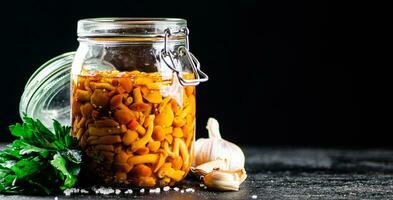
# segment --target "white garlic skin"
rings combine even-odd
[[[213,161],[218,159],[227,160],[228,164],[228,170],[244,169],[245,157],[243,151],[236,145],[232,143],[221,138],[219,131],[219,126],[217,121],[213,118],[209,118],[207,128],[209,131],[209,138],[201,138],[196,141],[194,146],[195,154],[193,166],[197,166],[207,162]]]
[[[223,170],[215,170],[209,173],[204,176],[204,183],[208,188],[221,191],[238,191],[240,185],[247,177],[246,173],[244,169],[240,169],[240,170],[231,171]]]

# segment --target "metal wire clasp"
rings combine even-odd
[[[200,70],[200,63],[197,59],[189,50],[189,30],[185,27],[180,30],[180,31],[172,33],[170,29],[166,29],[164,33],[165,33],[164,38],[164,47],[161,52],[161,58],[168,67],[175,72],[182,86],[195,86],[202,82],[207,82],[208,78],[207,74]],[[191,68],[196,78],[188,80],[182,77],[182,67],[176,67],[175,56],[174,52],[170,51],[168,48],[168,41],[169,37],[173,34],[178,34],[180,33],[184,33],[186,37],[186,41],[185,46],[181,46],[176,49],[179,60],[181,56],[185,56],[186,60],[190,63]],[[169,57],[169,62],[164,58]]]

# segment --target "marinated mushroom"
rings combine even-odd
[[[170,81],[162,80],[157,72],[145,73],[137,71],[123,72],[112,71],[108,72],[103,71],[87,75],[79,75],[72,85],[72,122],[73,126],[72,133],[77,138],[82,149],[88,158],[86,165],[92,175],[102,182],[109,184],[135,185],[145,187],[172,185],[185,177],[190,168],[192,160],[191,152],[195,129],[195,90],[193,86],[183,87],[182,95],[179,102],[179,97],[165,95],[161,92],[162,87],[170,87]],[[185,78],[193,78],[193,76],[185,74]]]

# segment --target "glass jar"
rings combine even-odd
[[[70,125],[70,79],[71,65],[74,58],[75,52],[68,52],[51,59],[39,67],[31,76],[27,82],[23,93],[20,100],[19,109],[20,116],[23,120],[24,114],[26,114],[35,119],[39,119],[47,128],[52,126],[52,120],[55,119],[61,123],[61,124]]]
[[[193,148],[195,137],[195,116],[196,112],[195,91],[195,86],[209,78],[200,69],[198,60],[189,52],[188,39],[188,30],[186,26],[186,20],[180,19],[128,18],[97,18],[80,20],[78,24],[78,39],[80,43],[73,62],[71,72],[71,113],[72,133],[78,140],[80,146],[86,157],[85,166],[91,180],[98,184],[149,187],[172,185],[180,181],[188,174],[193,158]]]

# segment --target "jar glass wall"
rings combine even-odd
[[[198,82],[199,78],[198,70],[192,61],[193,57],[188,51],[188,31],[186,27],[186,21],[181,19],[159,19],[127,18],[113,19],[103,18],[82,20],[78,24],[78,33],[80,44],[73,61],[71,75],[71,113],[72,133],[78,140],[80,146],[86,157],[85,170],[89,177],[99,184],[149,187],[171,185],[182,180],[188,173],[193,157],[193,148],[195,137],[195,116],[196,112],[195,91],[195,84],[185,84],[188,80],[192,83]],[[179,49],[186,49],[185,56]]]

